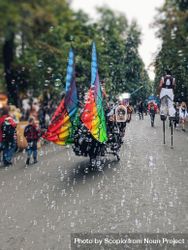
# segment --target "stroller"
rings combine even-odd
[[[94,167],[94,166],[98,166],[99,167],[102,163],[103,162],[101,158],[101,157],[105,156],[105,153],[106,147],[105,143],[101,143],[99,142],[95,139],[84,125],[85,124],[81,124],[77,130],[75,132],[73,149],[74,153],[78,156],[90,157],[90,165]]]
[[[107,131],[108,139],[106,142],[102,143],[96,140],[91,134],[85,126],[81,123],[79,127],[75,132],[73,150],[77,156],[81,156],[90,157],[90,167],[99,167],[105,163],[107,154],[112,154],[116,157],[119,162],[121,156],[119,155],[120,149],[123,143],[123,139],[125,132],[126,123],[127,117],[127,111],[126,107],[121,105],[111,111],[107,117]]]

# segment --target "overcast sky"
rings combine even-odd
[[[136,19],[142,31],[142,44],[139,49],[139,52],[144,62],[147,70],[149,65],[152,61],[153,56],[157,49],[160,45],[160,40],[156,39],[154,33],[156,32],[149,26],[154,22],[154,18],[156,14],[156,7],[160,7],[163,4],[164,0],[72,0],[72,7],[76,10],[81,9],[88,13],[93,19],[97,18],[95,8],[97,6],[107,5],[114,10],[124,12],[130,23],[131,19]],[[152,69],[151,68],[148,72],[152,80],[154,76]]]

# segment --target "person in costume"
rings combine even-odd
[[[174,98],[175,80],[170,71],[171,70],[166,70],[165,74],[161,79],[159,86],[160,92],[160,97],[161,103],[160,112],[161,120],[166,120],[167,115],[168,113],[169,117],[173,119],[175,116],[176,111],[173,104]]]

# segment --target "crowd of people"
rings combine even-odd
[[[23,121],[28,121],[24,123],[25,129],[24,127],[23,135],[26,141],[26,148],[27,158],[25,164],[28,165],[32,163],[37,163],[37,146],[38,142],[42,135],[46,130],[50,121],[50,117],[54,111],[56,107],[52,107],[50,102],[46,102],[36,108],[37,103],[34,97],[33,100],[27,103],[26,108],[23,104],[22,110],[22,114],[17,108],[16,111],[17,113],[12,112],[12,108],[9,106],[0,109],[0,140],[1,162],[6,166],[12,165],[13,155],[17,148],[18,136],[17,125]],[[106,116],[107,120],[107,126],[108,132],[112,134],[112,124],[114,128],[117,119],[121,120],[125,115],[125,106],[117,102],[109,104],[105,109]],[[126,112],[126,119],[129,123],[131,119],[132,108],[128,104]],[[121,121],[118,123],[122,126],[118,128],[121,132],[121,137],[123,137],[125,129],[126,123],[125,121]],[[22,103],[24,103],[25,105],[26,101]],[[118,116],[115,114],[118,113]]]
[[[26,165],[29,165],[31,162],[31,158],[33,158],[33,163],[37,163],[37,144],[42,134],[48,126],[50,121],[50,117],[56,108],[56,104],[48,93],[43,100],[44,101],[39,101],[39,98],[35,98],[28,96],[21,101],[21,107],[18,108],[12,105],[6,105],[0,108],[0,147],[1,161],[4,166],[8,166],[12,165],[12,161],[13,155],[17,150],[18,144],[18,124],[24,121],[25,125],[25,129],[24,129],[23,133],[26,143],[26,148],[27,156]]]
[[[187,106],[185,102],[175,102],[177,103],[173,103],[174,112],[173,117],[174,127],[176,128],[181,127],[182,131],[186,132],[185,128],[185,124],[187,120],[188,116],[188,110]],[[137,113],[140,120],[143,120],[145,115],[149,114],[151,118],[151,126],[154,126],[155,115],[158,113],[160,113],[160,108],[156,102],[155,101],[151,101],[147,103],[147,107],[146,104],[145,106],[143,101],[139,101],[136,108],[136,113]]]
[[[164,121],[168,118],[166,117],[169,116],[170,124],[173,122],[176,129],[180,124],[182,131],[186,132],[185,131],[185,123],[188,116],[188,111],[187,107],[186,102],[182,101],[183,102],[174,102],[174,93],[176,86],[176,80],[174,76],[173,78],[171,71],[167,68],[164,75],[162,76],[160,81],[158,91],[159,89],[159,95],[160,105],[159,105],[153,100],[146,103],[141,100],[137,103],[137,105],[135,109],[139,116],[139,119],[142,120],[144,119],[144,114],[150,113],[149,114],[151,118],[151,126],[154,126],[154,122],[155,116],[156,113],[160,113],[160,117],[162,121]]]
[[[23,134],[27,143],[26,151],[27,153],[26,165],[33,163],[37,163],[37,145],[39,140],[42,135],[46,130],[50,122],[50,118],[56,109],[57,101],[55,105],[50,96],[47,96],[45,100],[41,103],[35,98],[28,98],[23,100],[21,109],[15,108],[8,106],[0,109],[0,141],[1,161],[6,167],[12,164],[13,155],[17,148],[17,124],[21,121],[27,121]],[[126,123],[130,122],[132,113],[135,109],[130,105],[124,105],[120,102],[116,103],[108,103],[105,109],[108,133],[109,135],[113,135],[116,121],[120,120],[119,125],[117,125],[121,127],[118,128],[121,133],[120,138],[120,144],[125,132]],[[139,115],[139,119],[144,119],[144,114],[150,113],[149,114],[151,117],[151,126],[155,126],[154,125],[155,114],[159,112],[159,108],[155,101],[150,101],[147,106],[141,99],[137,104],[136,111]],[[187,106],[185,102],[184,102],[174,104],[174,108],[175,112],[174,117],[174,124],[176,128],[181,125],[184,132],[185,130],[185,124],[188,114]],[[126,121],[121,120],[126,116]],[[79,147],[75,148],[75,152]],[[92,139],[88,136],[89,140]],[[82,151],[86,149],[82,149]]]

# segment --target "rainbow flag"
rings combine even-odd
[[[73,141],[74,130],[76,126],[78,119],[78,103],[76,86],[75,81],[74,57],[74,54],[72,49],[70,49],[69,54],[67,71],[66,80],[66,86],[65,91],[66,93],[64,98],[59,105],[56,110],[51,120],[51,123],[48,128],[46,133],[43,136],[44,139],[54,142],[56,144],[62,145],[66,145],[74,142]]]
[[[88,97],[83,111],[81,115],[81,120],[90,132],[95,139],[102,143],[107,141],[107,137],[106,124],[103,107],[103,102],[101,88],[99,81],[98,68],[97,63],[97,59],[96,48],[95,43],[93,43],[92,52],[91,74],[91,86],[88,93]]]

